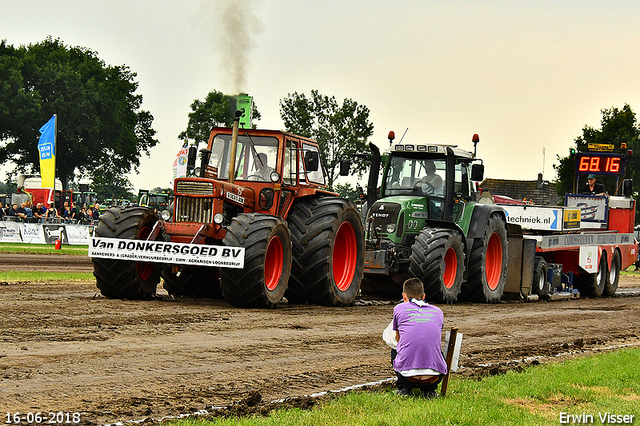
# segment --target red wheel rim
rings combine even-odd
[[[149,279],[152,275],[155,267],[153,264],[144,262],[137,262],[136,265],[138,276],[141,280],[145,281]],[[139,231],[138,239],[145,240],[153,229],[149,226],[145,226]]]
[[[283,246],[281,239],[277,236],[273,236],[269,242],[267,249],[264,269],[265,283],[268,290],[272,291],[277,288],[282,274],[284,261]]]
[[[350,287],[354,277],[357,263],[357,244],[355,232],[350,222],[343,222],[339,228],[334,242],[332,263],[333,275],[337,288],[341,291],[345,291]]]
[[[503,255],[502,254],[502,245],[500,237],[497,233],[493,233],[490,238],[487,249],[486,258],[486,277],[488,286],[491,290],[495,290],[497,288],[501,278],[502,272]]]
[[[449,246],[444,258],[445,266],[443,277],[444,286],[449,290],[454,285],[457,273],[458,261],[455,249]]]

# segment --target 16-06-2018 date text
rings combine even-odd
[[[48,412],[31,412],[25,413],[15,412],[13,413],[7,412],[5,424],[79,424],[81,420],[81,416],[79,412],[73,412],[52,411]]]

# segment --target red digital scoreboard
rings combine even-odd
[[[593,152],[591,153],[576,153],[576,174],[589,174],[591,173],[605,175],[624,175],[625,167],[624,155],[618,154]]]

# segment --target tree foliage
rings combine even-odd
[[[337,194],[342,198],[348,199],[356,203],[363,201],[360,197],[361,193],[357,187],[355,188],[348,182],[344,184],[338,184],[340,183],[335,184],[334,189]]]
[[[108,66],[98,57],[97,53],[86,48],[65,46],[60,40],[49,37],[42,42],[17,48],[0,41],[0,162],[13,161],[19,172],[38,172],[39,158],[37,147],[40,127],[48,121],[53,114],[57,114],[56,174],[66,189],[68,181],[79,175],[93,179],[105,176],[97,174],[103,172],[126,183],[125,174],[138,169],[142,152],[149,156],[149,149],[159,143],[154,137],[156,132],[151,128],[153,117],[149,112],[141,110],[142,96],[135,94],[138,84],[135,80],[136,74],[126,66]]]
[[[134,189],[132,185],[126,177],[115,173],[108,168],[103,168],[105,169],[98,170],[90,186],[91,191],[96,192],[98,200],[104,200],[108,198],[115,199],[121,198],[132,199],[134,198]]]
[[[207,94],[204,101],[196,99],[190,106],[192,111],[188,115],[188,120],[187,129],[179,134],[178,138],[185,141],[192,140],[198,146],[200,143],[207,144],[212,127],[232,127],[234,118],[236,100],[234,96],[226,95],[219,91],[213,90]],[[260,120],[261,116],[254,102],[252,108],[252,120]],[[254,123],[251,128],[255,128]]]
[[[576,152],[589,152],[588,144],[613,144],[618,153],[622,143],[626,143],[627,147],[636,153],[640,152],[640,131],[635,114],[629,105],[625,104],[622,109],[615,107],[601,110],[602,116],[600,130],[584,125],[582,134],[574,139]],[[577,185],[581,186],[586,180],[585,176],[581,182],[574,182],[575,160],[575,155],[571,153],[566,157],[557,156],[559,164],[554,166],[556,173],[557,183],[556,187],[559,195],[563,196],[567,193],[573,193]],[[640,159],[636,154],[626,163],[625,176],[620,178],[620,185],[624,178],[632,178],[636,183],[640,182]],[[616,191],[616,177],[608,177],[598,176],[598,181],[602,182],[609,194],[613,195]]]
[[[341,160],[352,159],[354,171],[360,176],[368,167],[369,161],[362,157],[353,157],[353,154],[371,154],[366,142],[373,133],[373,125],[369,120],[369,109],[351,99],[345,99],[340,106],[335,98],[320,94],[316,90],[312,90],[310,97],[295,92],[280,101],[280,114],[287,131],[299,135],[311,138],[318,142],[323,163],[327,169],[329,187],[333,188],[334,183],[338,176],[339,165]]]

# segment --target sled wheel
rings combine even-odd
[[[435,228],[422,230],[417,236],[412,248],[410,259],[409,273],[423,281],[426,298],[431,301],[451,303],[455,302],[460,292],[463,279],[465,254],[462,238],[457,232],[446,229]]]
[[[466,282],[462,286],[464,296],[471,301],[485,303],[498,303],[503,293],[506,281],[507,267],[507,234],[505,222],[498,215],[492,215],[488,220],[483,237],[479,238],[474,241],[469,260],[469,269]]]
[[[614,296],[617,290],[619,282],[621,269],[621,259],[620,252],[616,249],[613,253],[611,261],[611,266],[608,273],[603,291],[603,296]]]
[[[233,219],[223,240],[224,246],[245,248],[244,263],[244,268],[220,268],[220,283],[224,299],[229,303],[236,306],[250,308],[274,308],[283,297],[288,284],[291,266],[291,239],[289,230],[286,223],[283,219],[265,214],[249,213],[242,213]]]
[[[592,274],[584,273],[578,276],[578,280],[580,292],[584,295],[598,297],[602,296],[604,291],[608,275],[606,252],[604,251],[600,253],[599,269],[597,273]]]
[[[176,296],[187,296],[195,298],[221,298],[221,293],[219,281],[220,277],[218,268],[192,267],[186,267],[181,270],[179,275],[174,274],[171,267],[165,267],[162,271],[163,285],[164,289],[171,295]]]
[[[536,256],[534,262],[534,269],[532,287],[532,292],[542,297],[548,297],[549,295],[551,285],[550,284],[547,277],[548,267],[546,260],[540,256]]]
[[[357,208],[351,201],[335,197],[314,197],[300,199],[292,207],[287,219],[291,232],[293,247],[293,262],[290,282],[286,297],[293,303],[303,302],[331,306],[347,306],[353,303],[358,295],[364,267],[364,231]]]
[[[96,280],[96,285],[104,296],[112,298],[127,299],[148,299],[152,297],[160,280],[160,268],[151,263],[97,258],[92,258]],[[152,210],[145,207],[132,206],[122,209],[116,207],[106,210],[100,217],[99,222],[94,231],[95,236],[109,238],[140,240],[145,240],[151,232],[153,226],[158,219],[157,215]]]

